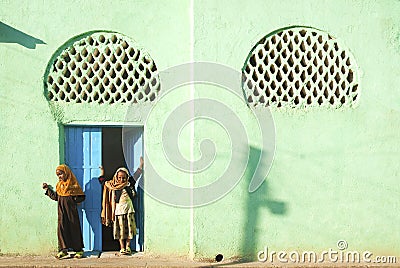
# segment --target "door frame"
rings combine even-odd
[[[70,124],[59,124],[59,136],[60,146],[59,150],[61,163],[65,163],[67,156],[67,145],[66,128],[71,128],[75,127],[85,129],[83,128],[94,129],[100,129],[101,134],[103,128],[121,128],[123,133],[125,127],[130,128],[141,128],[141,148],[143,158],[144,156],[144,124],[134,124],[106,123],[72,123]],[[135,218],[137,218],[138,226],[138,233],[135,237],[131,242],[132,249],[136,249],[136,251],[144,251],[144,193],[143,189],[139,185],[137,182],[137,190],[139,197],[140,203],[139,211],[142,213],[135,213]],[[78,205],[78,211],[80,218],[80,225],[83,233],[84,231],[89,232],[88,236],[93,238],[94,234],[90,233],[92,229],[83,228],[83,208],[85,200],[82,204]],[[100,245],[94,246],[91,243],[91,248],[84,250],[91,251],[102,251],[102,247],[101,243],[102,239],[102,228],[100,228],[100,237]],[[77,178],[82,187],[83,178]],[[122,147],[124,156],[125,156],[124,150],[126,144],[123,144]],[[102,150],[102,134],[100,140],[100,145]],[[131,169],[130,168],[132,175],[135,170]],[[100,227],[101,227],[101,220],[99,216]],[[127,163],[128,169],[131,166]],[[100,197],[100,203],[101,201],[101,195]],[[102,160],[100,158],[100,163]],[[84,238],[86,236],[83,234]],[[123,138],[122,141],[124,143]]]

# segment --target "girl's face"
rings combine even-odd
[[[61,181],[66,181],[67,177],[66,179],[66,174],[61,170],[56,170],[56,174],[60,181],[63,180]]]
[[[125,172],[121,171],[120,170],[117,174],[117,179],[120,181],[125,182],[127,179],[127,174]]]

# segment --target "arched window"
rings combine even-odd
[[[293,27],[276,31],[262,38],[253,48],[249,54],[242,70],[243,76],[243,89],[248,103],[255,106],[284,107],[289,107],[293,108],[313,106],[340,107],[350,107],[357,103],[359,96],[359,86],[358,69],[351,53],[332,36],[319,30],[305,27]]]
[[[155,100],[160,88],[159,78],[156,65],[148,53],[136,45],[132,40],[118,33],[102,32],[96,32],[81,39],[77,40],[70,45],[60,49],[61,51],[54,59],[48,69],[48,72],[45,78],[45,90],[46,96],[50,102],[79,103],[91,103],[106,104],[151,102]]]

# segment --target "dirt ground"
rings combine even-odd
[[[114,252],[110,252],[106,254],[96,255],[86,256],[81,259],[69,258],[71,259],[58,260],[52,256],[0,256],[0,267],[16,267],[53,268],[76,267],[89,267],[93,268],[98,267],[182,267],[400,267],[400,264],[390,264],[382,265],[359,263],[354,264],[332,263],[313,264],[295,263],[287,264],[255,262],[249,262],[234,260],[223,260],[220,262],[213,260],[206,260],[194,261],[190,260],[185,257],[159,256],[154,256],[140,253],[129,256],[120,256]]]

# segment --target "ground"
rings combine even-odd
[[[73,259],[58,260],[51,256],[0,256],[0,267],[18,267],[53,268],[76,267],[135,267],[400,267],[400,266],[395,264],[387,265],[361,264],[346,264],[348,265],[334,263],[316,264],[285,264],[287,265],[256,262],[249,262],[233,260],[224,260],[220,262],[213,260],[192,261],[185,257],[171,256],[158,256],[138,253],[131,256],[119,256],[114,252],[108,252],[110,253],[100,255],[100,258],[94,255],[86,257],[82,259]]]

